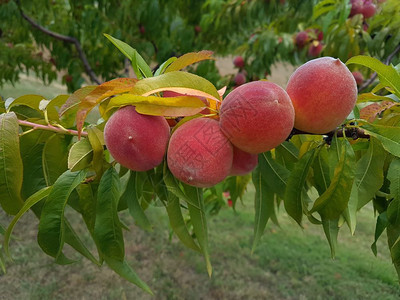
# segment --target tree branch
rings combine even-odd
[[[79,41],[74,37],[64,35],[51,31],[35,22],[35,21],[24,13],[21,7],[20,0],[16,0],[21,16],[33,27],[37,29],[45,34],[58,40],[74,44],[75,47],[78,53],[79,57],[83,64],[85,70],[88,75],[92,81],[98,84],[101,84],[100,80],[99,80],[91,67],[83,50]]]
[[[31,122],[23,120],[18,120],[19,125],[23,126],[32,127],[33,130],[39,129],[40,130],[52,131],[53,132],[65,134],[78,136],[78,131],[69,129],[62,128],[51,125],[44,125]],[[81,136],[86,136],[89,134],[86,132],[81,132]]]
[[[340,127],[328,133],[320,134],[310,133],[299,130],[295,128],[293,128],[293,129],[289,136],[286,140],[290,140],[294,135],[304,134],[315,135],[323,135],[326,142],[329,144],[335,134],[339,137],[343,137],[343,128],[341,127]],[[351,128],[344,128],[344,136],[349,137],[355,140],[360,138],[364,138],[369,139],[370,137],[369,135],[365,133],[363,129],[357,128],[353,128],[349,127]]]
[[[373,83],[377,77],[377,73],[375,72],[368,80],[364,81],[362,85],[360,86],[359,91],[360,92],[366,89],[369,85]],[[385,64],[388,65],[395,56],[400,50],[400,43],[395,49],[387,58],[385,61]]]

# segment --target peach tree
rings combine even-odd
[[[301,226],[307,221],[323,229],[334,257],[339,229],[347,226],[351,233],[356,231],[357,212],[370,202],[378,215],[372,251],[377,254],[376,242],[385,230],[394,266],[400,273],[400,189],[400,109],[400,74],[398,66],[386,65],[373,57],[355,55],[344,64],[338,59],[327,57],[309,61],[292,74],[286,90],[269,81],[256,81],[237,88],[226,95],[225,87],[217,87],[205,78],[185,71],[188,66],[201,61],[213,59],[210,51],[192,52],[168,59],[153,72],[136,49],[111,36],[105,35],[130,61],[138,78],[116,78],[99,85],[86,86],[69,95],[60,95],[52,99],[46,99],[39,95],[28,95],[1,102],[0,129],[0,204],[5,213],[14,216],[2,233],[4,254],[10,256],[10,239],[16,223],[27,211],[32,210],[39,220],[37,241],[42,250],[59,264],[69,264],[75,261],[63,253],[64,244],[68,244],[81,255],[99,266],[105,264],[122,277],[151,293],[151,289],[139,277],[125,259],[123,231],[128,228],[119,218],[119,211],[128,210],[136,225],[145,230],[150,230],[152,225],[146,214],[147,209],[165,209],[172,231],[184,245],[204,256],[208,273],[213,273],[208,245],[207,219],[227,204],[223,194],[229,190],[233,208],[246,191],[247,185],[252,184],[256,190],[253,251],[257,245],[269,220],[278,224],[277,210],[281,207]],[[375,71],[380,79],[370,92],[358,95],[355,80],[345,65],[356,65]],[[68,205],[84,222],[95,247],[88,246],[64,212]],[[3,254],[0,261],[5,271]]]

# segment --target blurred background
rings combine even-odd
[[[333,56],[345,61],[353,56],[362,54],[375,57],[386,63],[399,64],[400,24],[400,0],[394,0],[198,0],[116,0],[112,1],[76,0],[0,0],[0,95],[4,100],[26,94],[38,94],[50,99],[60,94],[70,93],[87,84],[96,84],[118,77],[134,77],[130,63],[102,34],[107,33],[132,45],[154,69],[169,58],[194,51],[213,50],[215,60],[202,62],[188,70],[209,79],[218,89],[226,86],[230,89],[253,80],[268,79],[284,87],[289,76],[298,65],[319,56]],[[226,198],[219,215],[210,218],[210,247],[214,273],[209,279],[202,257],[184,248],[172,234],[166,216],[156,207],[149,209],[149,217],[155,228],[150,234],[135,226],[128,215],[122,215],[131,230],[125,233],[127,258],[156,294],[153,298],[105,268],[100,269],[83,260],[67,267],[55,265],[40,249],[36,242],[37,221],[33,215],[25,215],[16,228],[12,244],[13,262],[8,261],[6,274],[0,274],[0,299],[398,299],[400,294],[397,276],[383,238],[378,241],[378,256],[374,256],[370,248],[373,242],[376,219],[372,205],[361,209],[355,237],[343,230],[339,238],[338,252],[335,260],[331,260],[329,246],[320,228],[307,227],[303,231],[282,211],[279,216],[279,225],[270,222],[258,248],[251,255],[254,215],[253,205],[254,189],[250,188],[234,211]],[[352,70],[361,91],[370,89],[374,80],[370,71],[351,65]],[[0,224],[9,224],[10,218],[1,213]]]

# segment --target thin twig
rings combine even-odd
[[[373,83],[377,77],[377,73],[375,72],[368,80],[364,81],[362,85],[360,86],[359,91],[360,92],[366,89],[369,85]],[[385,64],[388,65],[395,56],[400,50],[400,43],[395,49],[387,58],[385,61]]]
[[[33,130],[43,130],[70,135],[78,136],[78,131],[74,130],[57,127],[56,127],[52,125],[47,125],[39,124],[23,120],[18,120],[18,123],[22,126],[32,127]],[[81,136],[86,136],[89,134],[86,132],[81,132]]]
[[[101,84],[100,80],[99,80],[91,67],[83,50],[79,41],[74,37],[64,35],[51,31],[35,22],[35,21],[24,13],[21,7],[20,0],[16,0],[17,5],[18,5],[21,16],[30,24],[35,28],[39,30],[49,36],[62,41],[74,44],[75,47],[78,53],[79,57],[83,64],[85,70],[93,82],[98,83],[96,84]]]
[[[289,140],[295,135],[303,134],[314,135],[321,135],[325,136],[324,139],[329,142],[333,137],[335,134],[339,137],[343,137],[343,129],[344,128],[341,127],[329,132],[321,134],[311,133],[299,130],[295,128],[293,128],[293,129],[287,140]],[[353,127],[349,127],[344,129],[344,133],[346,137],[350,137],[354,140],[361,138],[364,138],[369,139],[370,137],[369,135],[365,133],[363,129]]]

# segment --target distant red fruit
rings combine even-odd
[[[319,41],[314,41],[314,42],[310,44],[308,51],[308,56],[313,58],[319,56],[320,52],[321,53],[323,46]]]
[[[374,16],[376,12],[376,5],[371,1],[366,1],[365,0],[364,5],[361,11],[365,19],[370,18]]]
[[[194,28],[196,33],[200,33],[202,30],[202,28],[198,25],[197,24]]]
[[[64,77],[66,82],[68,83],[72,82],[73,78],[71,75],[65,75],[65,77]]]
[[[229,207],[232,207],[233,205],[233,201],[230,199],[228,199],[227,202]]]
[[[236,56],[233,61],[234,66],[240,69],[243,68],[244,68],[245,62],[244,64],[244,60],[242,56]]]
[[[244,74],[240,72],[238,73],[237,73],[234,79],[234,82],[236,86],[239,86],[245,83],[246,83],[246,78]]]
[[[362,14],[362,10],[364,5],[364,1],[362,0],[350,0],[351,7],[350,16],[351,17],[357,14]]]
[[[352,73],[355,79],[358,86],[359,86],[363,83],[364,79],[363,75],[358,71],[353,71]]]
[[[139,30],[140,34],[144,35],[146,32],[146,30],[144,26],[143,25],[139,25]]]
[[[309,37],[307,32],[305,31],[300,31],[296,36],[295,41],[296,45],[300,48],[302,48],[306,45],[309,40]]]

